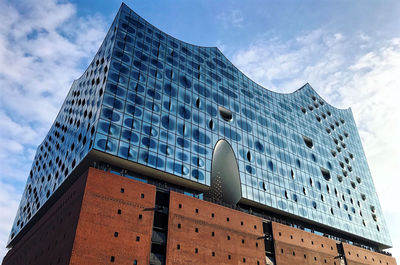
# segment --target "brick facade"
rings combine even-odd
[[[168,232],[167,257],[167,264],[259,264],[265,264],[264,241],[258,238],[263,236],[262,220],[260,218],[187,196],[179,193],[171,192],[170,197],[169,227]]]
[[[57,264],[150,264],[154,214],[156,207],[156,186],[93,168],[89,168],[48,210],[7,254],[3,261],[2,265],[11,265],[28,264],[32,265]],[[261,218],[172,191],[170,190],[168,208],[168,232],[166,250],[166,265],[193,264],[266,264],[263,223]],[[276,265],[307,264],[321,264],[342,265],[344,261],[337,258],[339,254],[335,240],[278,223],[271,222]],[[343,243],[344,254],[348,265],[396,265],[395,258]]]

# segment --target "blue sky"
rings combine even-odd
[[[259,0],[237,1],[208,0],[198,1],[178,0],[180,1],[126,1],[127,5],[155,26],[180,39],[197,45],[218,46],[235,65],[254,80],[269,89],[281,92],[291,92],[308,82],[331,104],[340,108],[352,108],[391,235],[394,247],[391,251],[400,260],[400,208],[397,204],[400,166],[400,108],[398,101],[400,94],[400,1],[395,0],[379,1],[366,0],[362,1],[323,0],[315,1],[263,1]],[[92,0],[88,1],[24,0],[14,1],[0,0],[0,97],[0,220],[0,258],[6,254],[5,246],[36,148],[49,129],[73,81],[81,75],[100,45],[121,3],[115,0]]]

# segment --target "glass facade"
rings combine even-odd
[[[350,109],[338,109],[328,104],[307,84],[290,94],[281,94],[267,90],[246,77],[215,47],[199,47],[178,40],[162,32],[144,20],[123,4],[95,58],[82,76],[74,82],[58,116],[45,139],[38,148],[11,233],[11,241],[87,154],[94,149],[199,183],[210,187],[211,166],[214,146],[221,139],[225,139],[231,146],[237,160],[240,178],[241,197],[295,216],[355,235],[384,246],[390,246],[391,242],[354,120]]]

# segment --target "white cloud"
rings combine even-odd
[[[11,230],[12,223],[13,223],[17,207],[18,207],[20,198],[19,192],[15,188],[14,186],[6,184],[0,181],[0,213],[1,211],[0,220],[0,241],[2,245],[0,253],[0,260],[2,260],[2,257],[6,254],[5,245],[8,239],[8,236]]]
[[[243,28],[244,26],[245,21],[243,13],[238,9],[230,9],[226,10],[218,16],[218,18],[222,23],[224,27],[230,27]]]
[[[323,29],[319,29],[300,36],[294,40],[284,41],[272,38],[264,38],[246,48],[234,52],[232,56],[234,63],[250,77],[272,91],[291,92],[308,82],[313,86],[320,95],[335,106],[341,108],[351,107],[357,124],[371,171],[394,245],[392,251],[399,261],[400,257],[400,229],[396,220],[400,220],[400,210],[397,197],[400,180],[398,176],[400,169],[400,106],[399,102],[400,90],[400,81],[398,77],[400,70],[400,39],[394,39],[383,41],[378,41],[364,33],[354,37]]]
[[[2,214],[0,220],[0,259],[6,252],[5,247],[15,214],[37,145],[41,142],[51,125],[74,79],[79,78],[99,47],[106,33],[107,24],[101,16],[77,17],[76,7],[72,4],[64,1],[50,0],[41,1],[37,0],[25,0],[23,1],[0,1],[0,16],[3,20],[0,24],[0,141],[1,147],[0,152],[0,210]]]

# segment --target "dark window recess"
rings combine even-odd
[[[111,256],[110,261],[113,262],[115,261],[115,257],[113,256]]]
[[[142,219],[142,214],[139,214],[139,219]]]
[[[250,151],[248,151],[247,154],[247,159],[250,163],[252,159],[252,157]]]
[[[114,237],[118,237],[118,232],[115,232],[114,235]]]
[[[168,193],[158,192],[156,194],[156,205],[166,207],[170,206],[169,205],[169,195]],[[180,206],[179,208],[181,208]]]
[[[123,193],[124,193],[125,189],[124,191],[124,188],[121,188],[120,192]]]
[[[220,106],[218,107],[221,118],[228,122],[232,120],[233,116],[231,111],[223,107]]]
[[[328,181],[332,178],[331,177],[329,170],[326,169],[321,167],[320,169],[323,177],[325,177],[323,178]]]
[[[140,236],[137,236],[136,239],[137,242],[141,241],[140,240]]]
[[[120,209],[118,209],[117,213],[120,214],[122,213],[122,210]]]
[[[305,143],[308,148],[313,148],[313,143],[312,139],[306,136],[303,136],[304,143]]]
[[[154,214],[154,221],[153,226],[159,228],[167,228],[168,226],[168,214],[163,213],[161,212],[157,212],[157,210]]]

